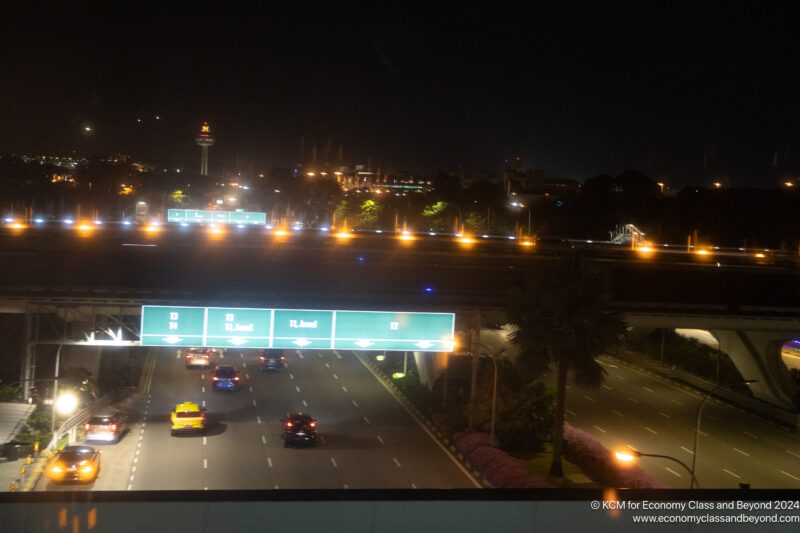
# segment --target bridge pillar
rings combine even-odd
[[[750,384],[750,388],[756,398],[791,411],[797,411],[800,406],[795,404],[798,393],[798,388],[781,358],[781,347],[790,336],[787,332],[768,331],[725,330],[715,329],[710,332],[716,337],[744,379],[754,379],[758,382]]]

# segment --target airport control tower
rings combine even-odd
[[[204,122],[201,128],[201,131],[195,139],[195,142],[202,148],[200,174],[204,176],[208,175],[208,148],[213,145],[215,141],[214,137],[211,134],[208,122]]]

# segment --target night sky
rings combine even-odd
[[[793,17],[778,7],[687,6],[679,9],[666,3],[585,10],[585,6],[514,8],[492,4],[475,11],[432,12],[408,5],[401,11],[316,11],[226,10],[219,1],[208,8],[195,2],[151,10],[138,5],[121,11],[116,3],[96,3],[104,8],[19,12],[0,34],[0,153],[122,152],[153,160],[194,161],[199,153],[192,139],[204,119],[209,121],[218,140],[211,157],[228,165],[288,166],[299,162],[298,143],[343,145],[347,162],[379,161],[393,169],[426,172],[454,168],[501,171],[505,160],[520,156],[524,167],[544,168],[548,176],[579,179],[633,168],[681,187],[720,178],[735,186],[773,187],[779,175],[800,171],[798,31],[791,24]],[[95,128],[91,136],[81,132],[85,124]]]

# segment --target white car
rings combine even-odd
[[[186,368],[197,368],[195,367],[207,368],[211,367],[212,363],[210,359],[212,354],[212,350],[204,348],[190,348],[185,356]]]

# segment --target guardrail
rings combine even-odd
[[[51,450],[54,448],[60,439],[67,435],[69,436],[68,443],[76,441],[76,436],[77,428],[86,423],[93,414],[107,407],[112,403],[114,394],[106,394],[105,396],[92,402],[89,406],[75,414],[63,422],[54,433],[51,440],[46,449]]]

